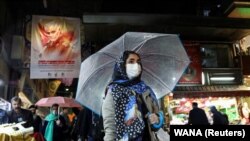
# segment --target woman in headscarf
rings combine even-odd
[[[59,114],[59,105],[56,103],[52,105],[51,109],[51,113],[46,116],[42,131],[45,139],[47,140],[45,141],[65,141],[66,137],[65,132],[67,130],[66,123],[65,119],[60,115]]]
[[[220,112],[219,112],[215,106],[211,106],[210,109],[211,114],[212,112],[213,124],[214,125],[228,125],[229,123],[228,119]]]
[[[163,114],[159,110],[159,108],[156,97],[151,88],[144,83],[141,79],[142,70],[143,70],[139,54],[132,51],[125,51],[119,61],[117,61],[114,68],[113,77],[113,81],[109,84],[107,92],[102,108],[102,113],[104,125],[105,135],[104,140],[107,141],[155,141],[156,139],[154,132],[161,128],[163,124]]]

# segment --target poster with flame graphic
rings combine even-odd
[[[31,58],[30,75],[31,79],[52,78],[77,78],[79,75],[81,61],[80,34],[80,19],[76,18],[60,17],[47,16],[43,16],[34,15],[32,18],[32,22],[31,45]]]

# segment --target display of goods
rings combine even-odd
[[[26,121],[18,123],[4,124],[0,125],[0,135],[1,133],[6,134],[11,136],[26,135],[32,134],[34,133],[34,129],[35,128],[31,127],[26,128],[22,125],[27,122],[24,122]]]

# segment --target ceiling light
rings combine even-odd
[[[65,88],[65,91],[69,91],[69,88]]]
[[[211,77],[210,80],[213,81],[231,81],[235,80],[235,77]]]

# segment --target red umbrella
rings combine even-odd
[[[57,97],[49,97],[40,99],[35,105],[42,107],[50,107],[54,104],[56,103],[57,104],[61,107],[75,107],[82,108],[82,106],[77,102],[73,99],[71,98],[59,96],[55,96]]]

